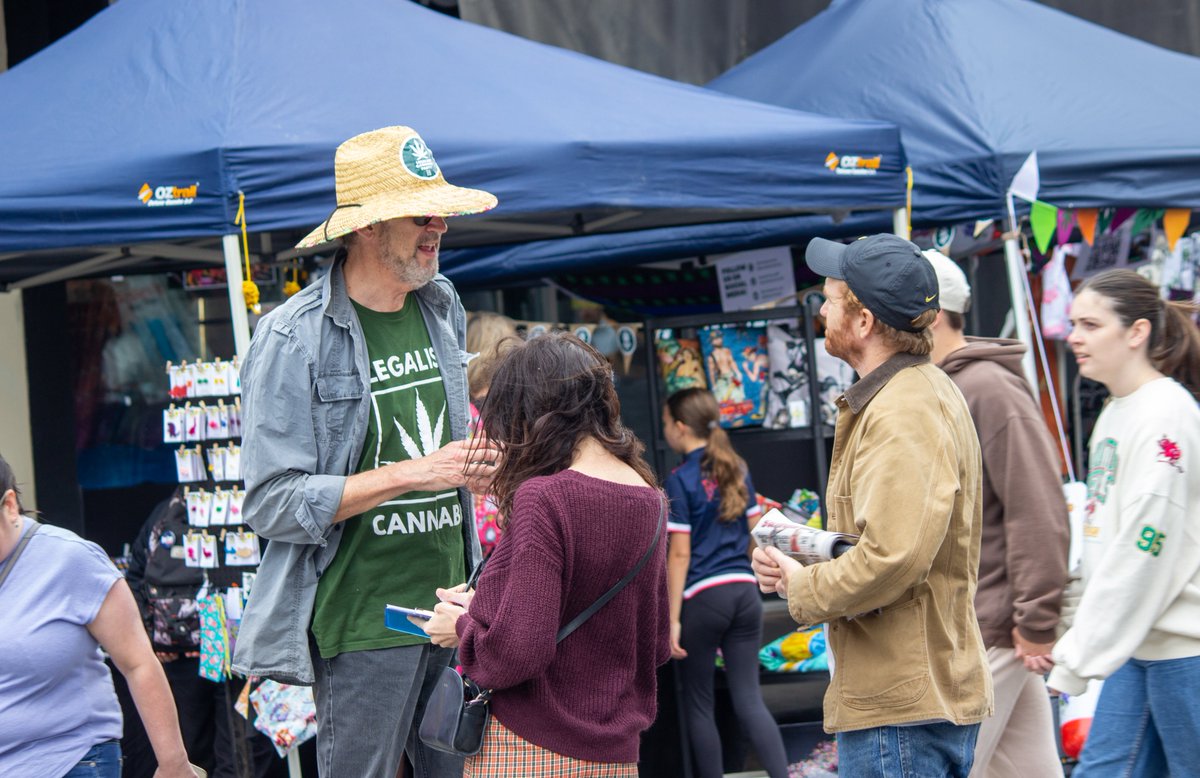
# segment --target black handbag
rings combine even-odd
[[[419,729],[419,737],[424,744],[437,750],[463,757],[472,756],[479,752],[490,716],[489,703],[493,690],[484,689],[455,669],[453,657],[449,665],[445,668],[427,703]],[[560,642],[573,632],[610,600],[638,574],[657,548],[664,522],[666,503],[664,499],[655,533],[649,547],[636,564],[623,578],[558,632],[556,642]],[[483,565],[482,561],[471,578],[476,578]]]

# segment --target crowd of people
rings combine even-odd
[[[419,776],[636,776],[640,736],[656,718],[658,667],[679,661],[684,717],[697,776],[721,775],[721,747],[713,710],[716,657],[720,651],[735,713],[770,778],[789,774],[784,743],[758,688],[763,592],[781,595],[797,625],[825,625],[832,656],[823,725],[837,737],[840,774],[855,776],[1042,776],[1061,770],[1047,689],[1079,695],[1090,679],[1106,679],[1076,777],[1187,775],[1200,761],[1200,468],[1191,456],[1200,444],[1200,337],[1186,304],[1163,302],[1156,288],[1130,271],[1109,271],[1087,280],[1074,300],[1070,341],[1081,375],[1104,384],[1112,395],[1091,436],[1082,568],[1072,580],[1067,569],[1068,519],[1054,446],[1020,368],[1020,343],[962,335],[972,290],[953,261],[889,234],[844,244],[815,238],[806,251],[808,266],[824,278],[826,349],[853,367],[859,380],[840,397],[825,509],[828,528],[860,536],[848,553],[807,567],[774,548],[748,550],[759,511],[750,471],[722,428],[712,392],[686,388],[661,408],[663,435],[681,462],[661,481],[645,462],[643,444],[622,421],[610,360],[574,335],[554,332],[522,341],[511,321],[492,313],[467,316],[452,284],[438,272],[438,251],[450,218],[495,207],[491,193],[450,185],[416,131],[392,126],[349,139],[335,153],[336,210],[298,245],[341,244],[328,276],[261,318],[242,367],[246,521],[268,542],[231,662],[237,674],[311,686],[316,706],[318,771],[324,777],[394,778],[409,766]],[[148,576],[161,586],[196,584],[159,554],[163,532],[184,531],[178,495],[149,517],[128,583],[96,545],[24,514],[14,472],[0,460],[0,774],[11,776],[120,776],[122,717],[102,649],[124,677],[161,777],[196,775],[187,754],[215,748],[189,732],[189,719],[224,715],[229,692],[196,692],[194,643],[148,633],[137,605]],[[432,747],[419,733],[448,667],[458,665],[490,713],[478,742],[468,748]],[[388,629],[382,614],[389,603],[433,612],[416,634]],[[263,749],[262,737],[240,729],[218,739]]]

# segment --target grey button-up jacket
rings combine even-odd
[[[322,284],[309,287],[260,320],[242,366],[243,424],[242,466],[247,492],[243,510],[248,524],[269,543],[260,564],[236,642],[232,665],[236,673],[268,677],[287,683],[311,685],[315,681],[309,649],[309,631],[318,579],[336,554],[344,523],[333,524],[347,477],[355,472],[362,450],[371,407],[369,362],[363,331],[346,292],[342,260],[337,260]],[[452,439],[464,439],[470,414],[467,395],[464,309],[451,283],[441,275],[414,293],[441,369],[449,412]],[[471,570],[481,555],[469,494],[460,488],[467,570]]]

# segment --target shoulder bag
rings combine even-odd
[[[428,746],[437,750],[464,757],[475,755],[481,749],[484,733],[490,717],[489,703],[493,690],[486,690],[456,670],[453,657],[449,666],[445,668],[427,703],[419,731],[420,739]],[[641,570],[657,548],[665,517],[666,501],[662,500],[658,524],[651,544],[632,569],[619,581],[557,633],[556,643],[560,642],[577,629],[626,586]],[[472,578],[476,577],[482,566],[482,561]]]

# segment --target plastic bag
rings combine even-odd
[[[1064,341],[1071,331],[1069,312],[1073,297],[1070,281],[1066,271],[1065,262],[1067,247],[1058,246],[1042,271],[1042,284],[1041,317],[1042,333],[1045,338]]]
[[[230,662],[229,639],[225,616],[225,609],[223,599],[219,594],[201,596],[197,598],[200,620],[200,658],[199,675],[211,681],[220,682],[227,680],[230,676]]]
[[[1088,735],[1103,684],[1102,680],[1090,680],[1086,691],[1079,695],[1062,695],[1060,699],[1061,711],[1061,734],[1063,753],[1072,758],[1077,759],[1082,751]]]
[[[269,679],[264,681],[248,697],[256,712],[255,727],[271,739],[281,757],[286,756],[288,751],[314,737],[317,730],[315,704],[310,687],[282,684]]]

